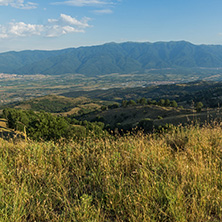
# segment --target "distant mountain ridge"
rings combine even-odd
[[[172,42],[161,42],[151,43],[147,42],[141,43],[134,42],[116,43],[108,43],[103,45],[63,49],[64,50],[45,51],[41,50],[13,52],[0,53],[0,73],[31,74],[46,74],[50,75],[69,74],[83,74],[87,76],[92,76],[116,73],[146,73],[148,69],[173,68],[193,68],[197,67],[216,68],[222,67],[222,45],[195,45],[185,41]]]

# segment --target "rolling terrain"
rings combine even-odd
[[[162,126],[164,127],[170,124],[177,125],[186,125],[195,122],[202,124],[221,120],[221,107],[219,106],[221,97],[220,92],[220,83],[206,82],[195,82],[195,83],[155,86],[146,88],[122,89],[87,91],[74,92],[68,94],[69,97],[53,95],[41,97],[34,99],[10,104],[2,106],[1,109],[9,107],[17,109],[30,110],[37,112],[42,111],[52,113],[56,116],[63,116],[69,118],[72,123],[74,118],[81,122],[102,122],[107,130],[129,131],[138,127],[146,128],[145,126],[141,126],[141,122],[147,121],[152,125],[147,131],[151,131]],[[202,106],[198,112],[196,106],[199,102],[203,102]],[[201,100],[198,100],[197,94],[202,94]]]

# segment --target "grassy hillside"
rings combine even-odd
[[[22,142],[12,143],[0,139],[0,215],[1,221],[118,221],[222,221],[222,215],[222,151],[221,147],[222,141],[222,133],[221,124],[213,127],[207,126],[202,128],[191,126],[187,128],[177,128],[163,135],[145,135],[141,133],[117,138],[109,137],[102,139],[85,138],[85,140],[78,142],[71,142],[67,144],[55,144],[51,142]]]
[[[13,103],[8,105],[2,106],[1,108],[13,107],[13,108],[26,110],[43,111],[53,113],[58,113],[66,115],[76,114],[81,113],[85,113],[94,111],[99,109],[103,103],[99,100],[95,101],[89,98],[83,97],[81,96],[77,98],[70,98],[62,96],[53,95],[49,95],[47,96],[39,97],[37,98],[22,102]]]
[[[143,119],[148,118],[152,120],[156,120],[161,117],[162,118],[169,117],[176,118],[176,116],[181,115],[191,114],[192,110],[169,107],[163,107],[155,105],[133,105],[135,106],[121,107],[113,109],[110,109],[96,113],[88,113],[90,114],[83,115],[79,118],[80,120],[97,121],[101,121],[115,128],[116,124],[121,123],[123,126],[128,124],[134,127],[138,124],[139,121]]]

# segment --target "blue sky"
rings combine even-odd
[[[17,51],[29,49],[44,49],[48,50],[84,46],[96,45],[111,42],[140,41],[140,42],[173,41],[185,40],[195,44],[217,44],[222,45],[222,0],[29,0],[0,0],[0,52],[15,50]]]

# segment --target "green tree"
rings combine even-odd
[[[127,105],[127,100],[122,100],[121,105],[122,107],[126,107]]]
[[[164,106],[165,104],[165,100],[164,99],[160,99],[158,103],[159,106]]]
[[[114,109],[119,107],[119,104],[117,103],[115,103],[111,105],[108,105],[108,109]]]
[[[167,99],[166,98],[164,106],[165,105],[166,106],[170,106],[170,101],[171,100]]]
[[[103,111],[108,110],[108,107],[104,105],[102,106],[101,107],[102,112]]]
[[[130,106],[135,105],[136,105],[136,102],[133,100],[129,100],[127,103],[127,105],[132,105]]]
[[[201,102],[197,102],[195,106],[195,108],[197,112],[201,112],[203,105],[203,103]]]
[[[141,105],[146,105],[147,103],[147,99],[143,97],[143,98],[140,99],[139,102]]]
[[[176,108],[178,105],[176,101],[175,100],[171,101],[171,105],[170,103],[171,107],[172,107]]]

